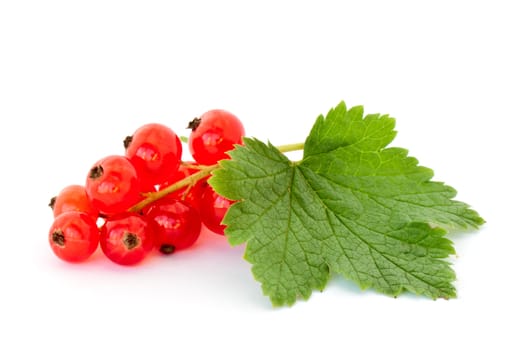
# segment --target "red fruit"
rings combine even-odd
[[[56,217],[49,231],[49,243],[54,253],[63,260],[70,262],[80,262],[85,260],[91,256],[97,248],[99,240],[99,231],[96,225],[95,219],[86,213],[75,211],[69,211],[61,214]]]
[[[176,250],[181,250],[189,247],[194,244],[200,235],[201,227],[201,222],[197,211],[188,204],[182,201],[169,198],[164,198],[156,203],[148,210],[147,217],[153,229],[155,246],[162,254],[169,254]]]
[[[136,264],[143,260],[153,248],[153,236],[152,231],[147,221],[140,215],[133,213],[127,213],[111,217],[106,219],[104,224],[101,228],[100,243],[102,250],[107,257],[114,262],[123,265],[131,265]]]
[[[215,233],[223,235],[226,226],[221,223],[230,205],[234,203],[234,201],[229,200],[221,196],[213,190],[211,186],[208,184],[204,191],[201,202],[200,209],[200,214],[202,221],[208,229]]]
[[[199,118],[194,119],[189,125],[192,130],[188,142],[189,148],[192,156],[199,164],[210,165],[217,163],[219,160],[229,158],[225,152],[232,150],[235,144],[242,144],[242,139],[245,134],[244,128],[241,122],[235,115],[223,110],[210,110],[204,114]]]
[[[61,190],[57,196],[52,198],[50,203],[50,207],[52,208],[54,217],[58,217],[61,213],[71,211],[77,211],[84,212],[90,214],[92,218],[97,218],[99,214],[97,209],[93,207],[86,193],[85,187],[81,185],[69,185]]]
[[[86,182],[86,192],[93,206],[99,210],[99,212],[107,216],[125,211],[135,204],[141,199],[139,178],[134,166],[126,157],[122,156],[113,155],[104,158],[95,163],[89,172]]]
[[[171,129],[164,125],[155,123],[151,123],[143,126],[136,130],[134,134],[124,140],[124,145],[126,149],[126,156],[134,165],[140,177],[142,191],[147,192],[154,190],[154,186],[165,182],[172,178],[177,171],[181,160],[182,150],[182,145],[180,139]]]

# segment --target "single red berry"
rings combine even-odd
[[[85,260],[91,256],[97,248],[99,240],[99,231],[96,224],[95,219],[86,213],[75,211],[70,211],[59,214],[55,219],[49,231],[49,240],[50,246],[55,254],[63,260],[70,262],[80,262]]]
[[[222,224],[223,219],[226,213],[229,208],[234,202],[223,197],[214,191],[210,185],[207,185],[204,191],[201,202],[200,209],[200,216],[205,226],[210,230],[218,234],[224,234],[224,230],[226,226]]]
[[[177,171],[181,160],[182,150],[182,145],[178,136],[168,127],[164,125],[155,123],[151,123],[143,126],[136,130],[132,136],[127,137],[124,141],[124,145],[126,149],[126,157],[131,160],[137,171],[140,177],[142,192],[154,191],[154,186],[165,182],[172,178]]]
[[[111,217],[106,219],[104,224],[101,228],[100,243],[102,250],[107,257],[114,262],[123,265],[131,265],[136,264],[143,260],[153,248],[153,233],[146,219],[139,215],[134,213],[126,213]]]
[[[97,218],[99,214],[98,210],[92,205],[86,193],[85,187],[81,185],[69,185],[62,189],[57,196],[52,198],[50,202],[50,207],[52,208],[54,217],[56,217],[64,212],[73,211],[77,211],[84,212],[90,214],[93,218]]]
[[[139,201],[141,198],[139,177],[132,163],[124,156],[113,155],[104,158],[95,163],[89,172],[87,177],[85,189],[88,196],[93,206],[98,209],[101,214],[109,215],[124,212]]]
[[[181,250],[189,247],[193,245],[199,237],[201,230],[201,222],[197,211],[185,202],[167,197],[157,202],[148,210],[147,217],[153,229],[155,246],[162,254],[169,254],[177,250]]]
[[[193,120],[188,127],[192,129],[188,142],[191,155],[199,164],[210,165],[217,163],[219,160],[228,158],[227,152],[233,149],[235,144],[242,144],[242,139],[245,134],[244,127],[240,120],[234,115],[224,110],[217,109],[208,111],[199,118]]]

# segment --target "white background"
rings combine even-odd
[[[61,349],[266,348],[356,348],[428,349],[465,348],[508,349],[509,299],[508,171],[508,130],[510,85],[509,14],[504,1],[381,1],[255,1],[250,3],[239,1],[0,1],[0,205],[2,246],[0,252],[0,349],[42,348]],[[141,265],[130,269],[114,265],[98,253],[84,264],[66,264],[53,256],[46,239],[52,219],[48,199],[69,183],[83,183],[90,164],[105,155],[122,152],[122,139],[146,122],[164,122],[183,135],[187,121],[211,108],[226,108],[242,118],[249,135],[278,144],[303,141],[316,117],[344,99],[348,106],[363,104],[367,113],[388,113],[397,119],[398,135],[393,145],[406,147],[424,165],[435,169],[435,179],[453,185],[459,192],[458,199],[470,203],[488,222],[480,231],[452,235],[458,254],[452,259],[457,276],[458,299],[433,301],[407,294],[396,299],[362,290],[336,276],[324,291],[290,308],[273,308],[251,276],[250,267],[243,259],[243,247],[230,248],[223,238],[205,231],[195,248],[170,257],[153,256]]]

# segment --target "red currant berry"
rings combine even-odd
[[[235,144],[241,144],[245,133],[244,128],[241,122],[235,115],[223,110],[210,110],[200,117],[193,120],[188,127],[192,129],[188,142],[189,148],[192,156],[199,164],[210,165],[217,163],[219,160],[228,158],[226,152],[232,150]]]
[[[93,218],[97,218],[99,214],[97,209],[93,207],[86,193],[85,187],[81,185],[69,185],[61,190],[57,196],[52,198],[50,204],[51,209],[52,207],[54,218],[64,212],[73,211],[77,211],[84,212],[90,214]]]
[[[80,262],[85,260],[91,256],[97,248],[99,240],[99,231],[96,225],[95,219],[86,213],[75,211],[70,211],[63,213],[56,217],[49,231],[49,243],[54,253],[63,260],[70,262]]]
[[[124,141],[124,145],[126,149],[126,156],[134,165],[140,177],[142,191],[146,192],[153,191],[155,186],[167,181],[174,175],[178,168],[181,160],[182,150],[182,145],[180,139],[171,129],[164,125],[155,123],[151,123],[143,126],[136,130],[132,136],[127,137]]]
[[[201,202],[200,209],[200,214],[202,221],[209,230],[218,234],[224,234],[224,230],[226,226],[221,223],[227,211],[230,206],[234,202],[223,197],[214,191],[210,185],[207,185],[204,191]]]
[[[114,262],[123,265],[131,265],[136,264],[143,260],[153,248],[153,235],[150,227],[147,221],[140,215],[133,213],[125,213],[120,215],[114,216],[106,219],[104,224],[101,228],[100,243],[102,250],[107,257]]]
[[[189,205],[184,202],[170,198],[164,198],[153,205],[148,211],[147,217],[153,229],[155,246],[162,254],[169,254],[177,250],[181,250],[189,247],[194,244],[200,235],[201,227],[201,222],[198,213]]]
[[[93,206],[106,215],[111,215],[117,213],[123,212],[135,204],[141,199],[139,178],[134,166],[126,157],[114,155],[103,158],[96,162],[89,172],[86,182],[86,192]]]
[[[152,205],[147,214],[147,218],[152,226],[154,237],[154,245],[161,253],[166,254],[172,253],[176,250],[180,250],[188,248],[194,244],[200,235],[202,224],[198,212],[187,203],[167,197]]]

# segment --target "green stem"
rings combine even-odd
[[[215,164],[204,168],[201,170],[175,183],[170,186],[156,192],[152,192],[147,195],[147,197],[129,209],[130,212],[138,212],[146,206],[166,196],[171,193],[183,188],[194,185],[198,181],[210,175],[213,170],[219,168],[219,164]]]
[[[289,144],[275,147],[279,150],[279,151],[283,153],[288,152],[300,150],[303,150],[304,148],[304,143],[296,143],[294,144]]]
[[[189,138],[185,136],[181,136],[179,137],[181,141],[181,142],[186,143],[188,143],[189,139]]]
[[[156,192],[151,192],[142,200],[129,209],[130,212],[138,212],[148,205],[166,196],[171,193],[186,187],[192,186],[200,180],[209,176],[212,172],[221,166],[218,164],[206,166],[186,164],[184,165],[195,169],[199,169],[199,171],[175,183]],[[294,143],[296,144],[291,144],[279,146],[276,148],[282,153],[300,150],[304,149],[304,143]]]
[[[189,169],[200,170],[206,169],[210,166],[205,165],[201,165],[191,162],[181,162],[181,165]]]

